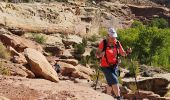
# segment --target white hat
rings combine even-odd
[[[109,28],[108,31],[109,36],[113,37],[117,37],[117,34],[115,29],[113,28]]]

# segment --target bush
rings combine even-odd
[[[0,75],[10,75],[10,71],[7,67],[3,66],[3,65],[0,61]]]
[[[0,58],[7,59],[11,58],[10,57],[10,54],[7,50],[6,48],[2,43],[1,41],[0,43]]]
[[[87,40],[88,39],[84,38],[82,40],[82,46],[83,44],[86,48],[87,44]]]
[[[138,21],[134,21],[131,26],[131,28],[140,28],[141,29],[145,27],[142,22]]]
[[[144,64],[154,66],[158,66],[164,68],[166,68],[169,72],[170,70],[170,33],[170,29],[161,26],[166,26],[166,24],[167,22],[161,21],[164,19],[156,19],[156,22],[155,19],[149,27],[146,27],[138,28],[142,26],[143,25],[139,22],[134,22],[132,25],[133,28],[125,29],[118,30],[119,36],[120,41],[125,50],[127,46],[128,47],[131,47],[133,51],[131,57],[136,60],[138,60],[140,64]],[[123,62],[122,66],[126,66],[126,62]],[[155,23],[157,24],[152,24]],[[164,22],[165,24],[163,24]]]
[[[45,36],[38,34],[33,33],[32,35],[34,40],[39,43],[42,44],[44,44],[46,42],[47,38]]]
[[[83,54],[85,51],[85,45],[82,43],[75,45],[74,48],[74,53],[77,54]]]
[[[152,27],[164,28],[168,28],[168,21],[164,20],[166,19],[160,18],[156,18],[154,19],[150,22],[149,26]]]
[[[86,64],[90,64],[91,61],[89,60],[91,60],[90,57],[91,56],[85,56],[87,57],[82,57],[79,63],[85,66]]]

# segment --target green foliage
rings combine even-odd
[[[137,75],[135,76],[139,75],[139,65],[137,61],[131,61],[129,65],[128,66],[128,70],[130,71],[130,75],[134,76]]]
[[[160,18],[156,18],[154,19],[150,22],[149,27],[154,27],[163,28],[167,28],[168,26],[168,21],[164,20],[166,19]]]
[[[157,19],[156,22],[154,20],[153,22],[157,23],[160,22],[159,24],[154,24],[150,25],[153,27],[149,27],[143,26],[140,24],[142,23],[136,22],[133,24],[132,25],[133,28],[118,30],[119,36],[119,38],[124,48],[131,47],[133,51],[131,55],[132,58],[139,61],[140,64],[145,64],[154,66],[158,66],[167,69],[169,72],[170,70],[170,32],[170,28],[168,28],[162,27],[167,25],[161,23],[167,23],[161,20],[164,20],[162,19]],[[126,62],[123,62],[122,66],[126,66]],[[142,28],[138,28],[141,27],[142,26]]]
[[[39,43],[42,44],[44,44],[46,42],[47,38],[44,36],[40,34],[33,33],[32,35],[34,40]]]
[[[107,29],[105,28],[101,28],[100,27],[99,32],[102,37],[106,37],[107,35]]]
[[[145,27],[142,22],[138,21],[134,21],[131,26],[131,28],[137,28],[141,29]]]
[[[91,60],[90,57],[91,56],[85,56],[87,57],[82,57],[79,63],[85,66],[86,64],[90,64],[91,61],[89,60]]]
[[[75,45],[74,48],[74,53],[77,54],[83,54],[85,51],[85,45],[82,43]]]
[[[123,47],[126,47],[123,49],[128,49],[126,48],[130,47],[134,48],[136,42],[138,38],[139,32],[140,30],[137,28],[138,29],[134,28],[128,28],[130,29],[118,30],[119,35],[119,39]]]
[[[82,40],[82,45],[87,46],[87,40],[88,39],[84,38]]]
[[[10,54],[6,48],[2,43],[1,41],[0,44],[0,58],[7,59],[11,58],[10,57]]]
[[[4,66],[3,65],[0,61],[0,75],[10,75],[10,72],[9,68],[8,68]]]

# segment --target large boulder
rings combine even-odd
[[[28,48],[24,50],[25,55],[29,64],[30,64],[31,70],[37,77],[42,77],[49,80],[56,82],[60,81],[59,80],[56,72],[47,60],[41,53],[34,49]]]
[[[137,79],[137,84],[139,89],[149,91],[153,91],[155,93],[161,95],[159,96],[164,96],[168,90],[167,88],[169,83],[170,83],[166,78],[156,77],[142,77],[144,78]],[[126,87],[131,88],[134,84],[135,86],[135,79],[133,78],[126,78],[122,79],[123,81],[123,85],[128,86]]]

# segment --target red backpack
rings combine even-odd
[[[108,61],[107,54],[106,56],[106,51],[107,47],[111,47],[109,46],[107,46],[107,40],[105,38],[103,41],[103,47],[102,52],[104,52],[104,56],[106,59],[106,63],[107,61],[108,65],[110,65]],[[117,51],[117,57],[116,58],[117,62],[116,62],[118,65],[118,59],[120,55],[119,54],[118,50],[117,49],[121,48],[120,47],[120,43],[117,39],[116,46],[115,46],[111,48],[116,48]]]

